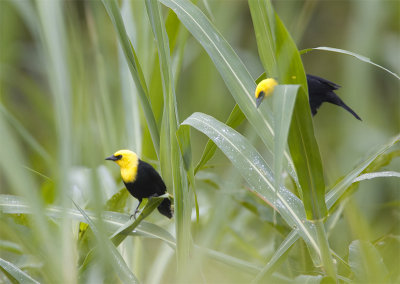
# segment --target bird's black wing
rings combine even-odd
[[[307,80],[309,95],[309,102],[312,114],[312,116],[316,114],[318,109],[323,102],[328,102],[339,106],[345,109],[349,112],[356,118],[361,121],[361,118],[348,106],[338,97],[334,91],[341,87],[340,86],[330,81],[320,77],[308,74],[307,75]]]

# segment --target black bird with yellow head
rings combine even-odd
[[[134,215],[135,217],[143,198],[149,198],[163,195],[167,192],[165,184],[156,170],[149,164],[139,159],[136,153],[129,150],[120,150],[105,159],[113,161],[120,166],[121,177],[129,193],[140,201],[135,211]],[[163,215],[171,219],[173,215],[173,209],[170,198],[165,198],[158,207],[158,211]]]
[[[306,74],[309,94],[309,102],[311,110],[313,117],[317,112],[318,108],[323,104],[321,103],[328,102],[334,104],[343,108],[352,114],[356,119],[361,120],[361,118],[348,106],[340,99],[334,91],[341,87],[340,86],[323,78],[314,75]],[[258,85],[255,92],[256,102],[257,108],[261,103],[264,97],[272,94],[274,89],[277,84],[276,80],[271,78],[262,80]]]

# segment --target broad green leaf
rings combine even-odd
[[[102,0],[105,7],[117,33],[122,48],[129,68],[137,89],[139,97],[153,142],[157,155],[159,155],[160,141],[160,137],[159,132],[150,103],[148,97],[148,91],[146,83],[138,59],[129,39],[117,4],[116,0]]]
[[[257,131],[262,140],[269,150],[272,152],[273,135],[274,135],[271,123],[271,112],[262,115],[260,110],[256,108],[254,94],[256,87],[253,79],[243,63],[228,43],[202,12],[188,0],[160,0],[160,2],[173,10],[184,25],[199,42],[204,48],[211,58],[236,102],[248,120]],[[290,165],[291,164],[289,155],[285,152],[285,157]],[[294,174],[292,170],[289,174]]]
[[[98,245],[102,244],[101,250],[106,249],[112,259],[108,262],[112,265],[120,279],[125,283],[139,283],[135,275],[132,273],[122,257],[113,244],[100,232],[95,224],[85,212],[84,210],[79,207],[75,202],[75,205],[87,222],[92,230],[98,241]]]
[[[248,140],[234,130],[215,119],[207,115],[200,113],[194,113],[181,124],[185,125],[189,125],[204,133],[220,148],[231,161],[254,191],[260,195],[265,201],[273,205],[291,227],[298,228],[301,235],[308,244],[319,254],[319,249],[316,243],[315,232],[312,226],[307,222],[303,206],[300,200],[283,186],[277,192],[276,190],[272,172],[268,165],[261,156],[249,142]]]
[[[390,280],[389,275],[387,269],[379,252],[370,242],[357,240],[351,243],[349,247],[349,258],[348,262],[355,276],[355,280],[364,283],[388,283]]]
[[[341,49],[329,47],[314,47],[316,48],[311,48],[305,49],[300,51],[301,54],[305,54],[313,50],[320,50],[333,52],[352,56],[362,61],[373,65],[381,69],[382,69],[395,77],[400,80],[400,76],[384,67],[373,62],[368,58],[366,57],[353,52]]]
[[[15,265],[1,258],[0,259],[0,268],[4,269],[7,273],[11,275],[14,279],[18,281],[17,283],[34,283],[39,284],[39,282],[34,279]]]

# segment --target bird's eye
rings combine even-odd
[[[122,157],[122,155],[118,155],[116,156],[117,160],[120,160]]]

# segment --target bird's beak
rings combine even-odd
[[[261,92],[259,96],[256,100],[256,107],[258,108],[262,101],[264,97],[264,93],[262,91],[262,94]]]
[[[113,155],[111,156],[110,156],[106,158],[104,159],[107,160],[115,161],[119,159],[115,156]]]

